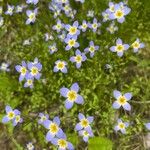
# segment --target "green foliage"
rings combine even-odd
[[[109,139],[108,139],[101,137],[95,137],[89,140],[89,144],[88,149],[91,150],[112,150],[113,146],[112,140],[111,142]]]
[[[57,33],[52,30],[52,26],[57,23],[52,14],[48,9],[49,0],[43,0],[37,5],[39,12],[36,22],[32,25],[25,25],[26,16],[25,11],[21,14],[16,14],[9,16],[4,15],[5,19],[5,25],[0,28],[0,62],[10,62],[10,72],[5,73],[0,70],[0,121],[5,113],[4,106],[9,105],[13,108],[18,108],[21,112],[24,119],[23,124],[14,129],[11,124],[4,125],[0,124],[0,143],[7,137],[9,140],[8,145],[9,149],[15,149],[22,150],[26,143],[32,141],[37,149],[57,149],[51,144],[46,142],[45,138],[46,132],[45,128],[37,124],[39,112],[48,113],[51,119],[58,114],[61,120],[61,126],[66,132],[69,141],[73,143],[79,150],[84,150],[88,147],[89,150],[111,150],[112,148],[120,150],[144,149],[143,140],[143,134],[146,134],[144,123],[149,119],[150,113],[150,105],[146,102],[150,101],[150,82],[149,78],[150,66],[150,15],[150,0],[129,0],[128,4],[131,9],[131,13],[126,17],[126,21],[122,24],[116,23],[119,29],[115,34],[109,34],[106,29],[110,23],[102,23],[101,30],[101,34],[99,35],[90,31],[81,34],[78,41],[80,44],[80,50],[83,51],[88,45],[89,41],[93,40],[100,48],[92,59],[88,54],[88,59],[80,69],[76,69],[75,65],[70,62],[69,58],[73,55],[75,50],[65,51],[65,44],[60,41],[57,37]],[[14,68],[16,65],[21,64],[21,60],[29,61],[33,61],[36,56],[43,65],[42,72],[42,76],[40,80],[35,82],[33,89],[24,88],[22,83],[18,81],[19,75]],[[81,23],[83,20],[92,21],[92,19],[86,17],[88,10],[94,10],[97,19],[102,20],[101,12],[107,8],[109,0],[87,0],[83,5],[78,4],[71,0],[71,6],[78,11],[75,19]],[[81,112],[88,116],[94,116],[93,130],[95,137],[90,139],[89,145],[83,143],[77,134],[73,133],[75,125],[78,121],[77,117],[79,112]],[[64,107],[64,98],[60,96],[59,89],[64,86],[69,88],[74,82],[78,82],[80,87],[80,93],[84,98],[85,102],[84,105],[78,105],[67,111]],[[125,53],[124,57],[120,58],[109,50],[110,46],[115,45],[115,40],[119,37],[126,43],[132,44],[137,37],[146,44],[146,48],[142,49],[135,54],[131,48]],[[132,92],[133,98],[131,101],[132,109],[131,113],[127,113],[122,110],[115,111],[111,106],[114,101],[113,92],[116,89],[124,92]],[[118,117],[121,117],[131,123],[126,135],[115,134],[113,130],[115,124]],[[54,63],[58,58],[68,62],[68,74],[56,73],[53,72]],[[58,51],[51,56],[47,47],[55,42],[57,43]],[[6,11],[6,3],[17,5],[25,1],[7,0],[0,3]],[[55,39],[47,42],[44,39],[45,32],[51,34]],[[60,19],[66,24],[74,22],[63,14]],[[32,44],[24,46],[23,42],[29,38]],[[110,64],[112,68],[106,69],[105,64]],[[33,9],[33,5],[29,5],[27,9]],[[19,140],[18,136],[23,136],[23,140]],[[120,0],[114,0],[116,3]],[[109,140],[103,137],[109,137]]]

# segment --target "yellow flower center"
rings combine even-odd
[[[82,26],[83,28],[87,28],[87,24],[83,24]]]
[[[93,28],[97,28],[97,24],[95,23],[93,24],[92,25]]]
[[[119,18],[123,17],[123,12],[121,10],[117,10],[119,11],[116,11],[115,15],[118,19]]]
[[[69,44],[68,42],[69,46],[71,46],[71,47],[75,45],[75,40],[71,39],[73,40],[69,40]]]
[[[30,79],[27,80],[28,85],[30,85],[34,82]]]
[[[82,119],[81,122],[81,126],[85,128],[86,127],[89,125],[89,121],[86,119]]]
[[[71,90],[71,91],[68,92],[67,96],[69,101],[75,101],[77,97],[77,93],[76,92]]]
[[[59,69],[63,69],[65,65],[64,64],[63,62],[58,62],[57,65],[58,70]]]
[[[95,50],[94,46],[90,46],[89,50],[90,52],[94,52]]]
[[[76,62],[80,63],[82,61],[82,57],[79,55],[78,54],[75,58]]]
[[[118,125],[120,129],[124,129],[125,128],[125,124],[121,122],[122,123],[118,123],[120,124]]]
[[[119,52],[124,50],[124,46],[120,44],[118,44],[116,48],[117,52],[118,50]]]
[[[58,142],[59,147],[62,148],[66,148],[67,146],[67,141],[63,139],[59,139]]]
[[[10,111],[12,112],[7,113],[9,114],[7,115],[9,119],[13,119],[15,116],[14,112]]]
[[[86,131],[84,131],[83,134],[85,136],[89,136],[89,133]]]
[[[61,25],[59,24],[57,24],[57,28],[60,29],[61,27]]]
[[[21,70],[21,74],[25,75],[27,71],[28,70],[24,67],[22,67]]]
[[[135,42],[132,44],[133,48],[139,48],[140,46],[141,45],[137,42]]]
[[[48,119],[44,116],[42,116],[41,119],[42,121],[46,121],[44,120]]]
[[[49,127],[50,132],[54,134],[56,134],[57,133],[59,129],[57,124],[53,123],[51,123]]]
[[[35,19],[35,14],[33,13],[32,12],[29,16],[30,21],[31,20]]]
[[[38,72],[38,68],[36,67],[32,67],[31,71],[32,75],[36,75]]]
[[[70,27],[69,32],[71,34],[75,34],[77,30],[77,28],[75,27]]]
[[[127,101],[125,97],[124,96],[120,96],[118,99],[118,103],[122,105],[124,105],[126,102]]]

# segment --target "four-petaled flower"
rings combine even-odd
[[[49,130],[46,135],[46,139],[47,141],[51,141],[55,136],[58,137],[60,137],[64,135],[64,134],[63,130],[59,127],[60,123],[60,121],[59,117],[54,117],[53,121],[49,120],[45,120],[43,123],[44,127],[48,129]]]
[[[77,56],[72,56],[70,59],[71,62],[76,62],[76,67],[79,68],[81,67],[83,61],[84,62],[87,58],[85,54],[86,53],[81,53],[81,51],[77,49],[75,53],[76,55]]]
[[[113,12],[109,15],[110,19],[115,20],[113,19],[118,19],[116,20],[120,23],[123,23],[125,21],[125,17],[124,16],[128,15],[130,13],[131,9],[126,6],[125,6],[121,3],[117,4],[115,4],[114,7],[114,12]]]
[[[53,71],[56,72],[60,71],[64,73],[67,73],[67,67],[66,69],[67,62],[59,60],[58,59],[55,63],[55,67],[54,67]]]
[[[96,32],[98,27],[102,26],[101,25],[99,22],[98,23],[96,18],[94,18],[93,21],[92,25],[90,22],[88,25],[88,27],[92,29],[94,33],[95,32]]]
[[[75,21],[72,26],[68,24],[66,26],[65,24],[65,29],[69,32],[67,36],[70,38],[74,36],[78,36],[80,34],[80,30],[78,30],[79,23],[77,22],[79,21]]]
[[[58,31],[56,32],[60,32],[64,27],[64,25],[65,24],[61,23],[61,20],[57,20],[57,24],[52,27],[52,29]]]
[[[80,130],[79,133],[80,136],[82,136],[84,141],[87,142],[88,142],[89,138],[89,137],[93,137],[94,135],[93,136],[93,131],[92,130],[88,130],[84,129],[85,130]]]
[[[27,65],[25,61],[22,61],[22,66],[20,65],[15,66],[15,69],[19,72],[21,73],[19,79],[20,82],[26,77],[28,73],[27,66]]]
[[[34,23],[36,19],[37,11],[38,13],[38,8],[34,9],[36,10],[27,10],[26,13],[27,17],[28,15],[28,20],[27,18],[26,23],[27,25],[31,23]]]
[[[52,54],[58,50],[56,46],[56,43],[54,43],[54,44],[49,46],[50,55],[51,54]]]
[[[15,126],[20,122],[21,123],[23,121],[21,117],[20,116],[20,111],[16,109],[13,110],[10,106],[6,106],[5,109],[5,110],[7,114],[7,115],[3,117],[2,121],[3,123],[7,123],[8,121],[12,121],[13,122],[13,126]]]
[[[38,123],[40,124],[44,124],[44,120],[45,121],[49,119],[49,115],[47,114],[39,113],[40,120],[39,118]]]
[[[7,11],[5,13],[6,15],[10,15],[10,17],[13,13],[14,7],[13,5],[11,6],[12,5],[7,5]]]
[[[60,89],[60,93],[63,97],[67,98],[65,102],[65,105],[66,109],[71,109],[72,108],[74,103],[81,104],[85,103],[84,102],[83,97],[82,96],[78,94],[79,88],[79,87],[78,83],[74,83],[71,87],[70,89],[64,87]]]
[[[125,50],[126,51],[129,47],[129,45],[127,44],[123,44],[122,40],[119,38],[116,40],[116,46],[114,46],[110,47],[110,51],[115,52],[117,52],[117,55],[120,57],[122,57]]]
[[[39,61],[38,63],[38,59],[36,60],[34,61],[36,62],[29,62],[28,64],[28,68],[30,72],[27,77],[28,78],[29,77],[30,78],[34,77],[35,79],[39,80],[41,76],[41,73],[40,72],[42,68],[42,65]]]
[[[129,123],[128,122],[124,122],[120,119],[118,119],[117,123],[118,123],[114,128],[114,129],[116,132],[120,130],[121,132],[121,133],[125,134],[126,133],[126,129],[129,125]]]
[[[83,50],[86,52],[90,52],[90,57],[93,57],[95,53],[95,50],[96,52],[99,48],[99,46],[95,46],[93,41],[89,41],[91,42],[89,44],[91,45]]]
[[[139,51],[138,50],[141,48],[144,48],[145,47],[144,43],[140,43],[140,40],[137,38],[135,42],[131,45],[133,48],[133,50],[135,53]]]
[[[88,23],[84,20],[82,21],[82,25],[79,26],[79,29],[83,30],[81,31],[84,32],[86,31],[88,27]]]
[[[120,91],[114,90],[113,93],[114,96],[117,100],[113,103],[113,107],[114,109],[118,109],[122,106],[125,110],[130,111],[131,109],[131,105],[127,102],[132,98],[132,94],[130,93],[125,93],[123,96]]]
[[[75,40],[77,40],[77,36],[74,36],[70,38],[68,35],[66,39],[64,39],[64,40],[66,44],[69,44],[65,47],[65,51],[66,49],[67,51],[71,49],[72,47],[76,48],[79,47],[79,43]]]
[[[68,142],[67,139],[66,135],[65,134],[62,136],[59,135],[58,138],[53,138],[51,141],[52,144],[58,146],[58,149],[61,150],[66,150],[66,149],[70,150],[74,150],[74,145],[73,147],[72,143]]]
[[[34,145],[30,142],[26,145],[28,150],[34,150]]]
[[[75,130],[78,131],[84,129],[88,131],[91,131],[92,130],[90,124],[93,122],[94,118],[93,116],[88,116],[87,118],[81,113],[79,113],[78,117],[80,121],[80,122],[76,124]]]

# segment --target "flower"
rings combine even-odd
[[[19,123],[22,123],[23,121],[23,120],[20,116],[20,112],[18,112],[18,113],[13,120],[13,126],[15,126]]]
[[[44,34],[45,38],[45,41],[53,40],[54,38],[51,34],[47,33]]]
[[[66,41],[64,42],[68,44],[65,49],[66,50],[68,51],[69,50],[73,47],[75,48],[79,47],[79,43],[77,41],[76,43],[77,37],[78,36],[72,36],[74,37],[69,38],[71,37],[67,37],[64,41]]]
[[[105,12],[102,12],[103,20],[103,22],[105,22],[109,20],[110,20],[109,17],[109,13],[107,11],[103,11]]]
[[[76,124],[75,129],[76,131],[80,131],[80,130],[84,129],[88,131],[92,131],[90,124],[93,122],[94,118],[93,116],[89,116],[86,118],[81,112],[80,114],[79,112],[78,117],[80,121],[80,122]]]
[[[38,122],[39,124],[43,124],[44,126],[44,121],[49,119],[49,118],[48,114],[39,113],[40,120],[39,118]]]
[[[65,29],[69,32],[68,35],[68,37],[78,36],[80,34],[80,30],[78,30],[79,23],[77,22],[79,21],[75,21],[72,26],[68,24],[66,26],[65,24]]]
[[[74,83],[74,85],[73,83],[70,89],[63,87],[60,89],[60,93],[63,97],[67,98],[65,102],[65,105],[66,109],[71,109],[72,108],[74,103],[81,104],[85,103],[84,102],[83,97],[82,96],[78,94],[79,88],[79,87],[78,83]]]
[[[90,41],[89,44],[90,46],[84,49],[85,52],[90,52],[90,57],[93,57],[95,52],[95,51],[99,49],[99,46],[95,46],[93,41]]]
[[[7,63],[2,63],[0,67],[0,70],[8,72],[11,70],[7,67],[9,67],[9,64]]]
[[[150,123],[146,123],[145,126],[149,131],[150,129]]]
[[[64,73],[67,73],[68,72],[66,67],[67,63],[67,62],[59,60],[58,59],[55,63],[55,66],[53,70],[54,72],[58,72],[59,70]]]
[[[88,17],[94,17],[94,11],[93,10],[89,10],[87,14]]]
[[[27,79],[30,78],[28,79],[32,79],[32,77],[33,77],[38,80],[40,79],[41,75],[40,70],[41,72],[42,66],[42,65],[39,61],[38,63],[38,59],[36,57],[34,61],[35,62],[29,62],[28,64],[28,68],[30,72],[27,77]]]
[[[19,5],[17,6],[16,7],[16,13],[19,13],[23,11],[23,7],[24,8],[26,7],[23,5]]]
[[[102,26],[101,25],[98,21],[97,23],[97,19],[95,18],[94,17],[93,22],[91,25],[90,23],[88,24],[89,28],[90,28],[94,31],[92,32],[96,32],[98,27]]]
[[[76,62],[76,67],[79,68],[81,67],[82,62],[84,62],[87,58],[84,53],[81,53],[81,51],[77,49],[75,53],[77,55],[75,56],[70,57],[70,61],[72,62]]]
[[[17,72],[21,73],[19,78],[19,82],[21,82],[27,75],[28,74],[27,65],[25,61],[22,61],[22,66],[20,65],[16,65],[15,68],[17,71]]]
[[[118,3],[120,4],[115,4],[114,7],[114,12],[113,12],[109,15],[110,19],[115,20],[113,19],[118,19],[116,20],[120,23],[123,23],[125,21],[125,17],[124,16],[128,15],[130,13],[131,9],[124,5],[122,4],[124,3]]]
[[[63,130],[59,127],[60,123],[60,121],[59,117],[55,116],[57,117],[54,117],[53,121],[47,120],[44,121],[43,124],[45,128],[49,130],[46,135],[46,139],[47,141],[51,141],[55,136],[58,137],[60,137],[64,135],[64,134]]]
[[[84,32],[87,30],[88,26],[87,22],[84,20],[82,21],[82,25],[79,26],[79,29],[83,30],[81,31]]]
[[[7,114],[7,115],[3,117],[2,122],[2,123],[6,123],[11,120],[13,121],[13,122],[14,127],[17,123],[18,122],[14,120],[16,120],[16,116],[20,115],[20,111],[16,109],[14,110],[9,106],[7,105],[5,108],[5,110]],[[20,120],[19,121],[20,123]]]
[[[127,102],[132,98],[132,94],[130,93],[125,93],[123,96],[120,91],[114,90],[113,93],[114,96],[117,100],[113,103],[113,107],[114,109],[118,109],[122,106],[125,110],[130,111],[131,109],[131,105]]]
[[[27,149],[30,150],[34,150],[34,146],[30,141],[27,145]]]
[[[56,46],[56,43],[53,43],[53,45],[50,45],[49,48],[50,54],[52,54],[58,50]]]
[[[108,31],[112,34],[119,29],[117,28],[119,27],[115,26],[115,23],[113,22],[109,25],[110,26],[106,28],[107,30]]]
[[[32,4],[36,5],[39,1],[40,0],[26,0],[27,5],[28,4]]]
[[[129,45],[127,44],[123,44],[122,40],[119,38],[116,40],[116,46],[114,46],[110,47],[110,51],[115,52],[117,52],[117,55],[120,57],[122,57],[125,50],[126,51],[129,47]]]
[[[6,15],[10,15],[10,17],[13,13],[14,7],[13,5],[11,6],[12,5],[7,5],[7,11],[5,13]]]
[[[61,150],[66,150],[66,149],[70,150],[74,150],[74,148],[72,144],[73,143],[68,142],[65,134],[63,136],[59,136],[59,138],[53,138],[51,141],[52,144],[58,146],[58,149]]]
[[[119,123],[114,127],[114,129],[116,132],[120,130],[121,132],[121,133],[125,134],[126,133],[126,129],[129,125],[129,123],[128,122],[124,122],[120,119],[119,118],[117,122]]]
[[[140,43],[140,41],[137,37],[136,41],[130,46],[134,49],[133,50],[135,53],[139,51],[138,50],[141,48],[144,48],[145,47],[144,43]]]
[[[66,36],[66,31],[61,31],[63,32],[59,35],[58,36],[59,39],[63,42]]]
[[[27,87],[33,88],[33,86],[34,78],[31,76],[29,76],[29,73],[26,77],[26,81],[24,85],[25,89]]]
[[[61,20],[57,20],[57,24],[52,27],[52,29],[58,31],[56,32],[60,32],[64,27],[64,25],[65,24],[61,23]]]
[[[80,130],[79,133],[80,136],[82,136],[84,141],[87,142],[88,142],[89,138],[89,137],[93,137],[94,136],[92,130],[88,130],[88,131],[84,129],[85,130]]]
[[[35,22],[37,13],[38,12],[38,8],[37,8],[33,10],[27,10],[26,13],[27,17],[28,15],[28,19],[26,21],[27,26],[28,24],[33,23]]]

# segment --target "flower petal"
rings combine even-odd
[[[116,90],[114,90],[113,93],[114,97],[117,99],[122,95],[120,91]]]
[[[74,101],[78,104],[83,104],[84,102],[83,97],[80,95],[78,95],[76,100]]]
[[[116,101],[115,101],[112,106],[114,109],[118,109],[122,106]]]
[[[66,109],[71,109],[73,105],[73,102],[70,102],[68,99],[67,101],[66,99],[65,104]]]
[[[72,83],[71,90],[78,92],[79,91],[79,87],[78,83],[74,83],[73,85]]]
[[[60,89],[60,93],[63,97],[67,97],[68,91],[69,93],[69,89],[68,89],[64,87]]]
[[[125,93],[124,95],[127,100],[130,100],[132,98],[132,94],[130,93]]]
[[[125,110],[130,111],[131,109],[131,105],[127,102],[123,105],[122,106]]]

